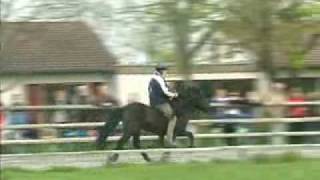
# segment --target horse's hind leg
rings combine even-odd
[[[99,130],[98,128],[98,136],[96,142],[96,149],[101,150],[105,148],[106,144],[106,140],[105,140],[107,135],[101,127]]]
[[[120,139],[117,144],[116,150],[122,150],[125,143],[130,139],[131,135],[128,133],[124,133]]]
[[[124,133],[120,139],[117,144],[116,150],[122,150],[125,143],[130,139],[131,135],[128,133]],[[113,162],[117,161],[119,157],[119,155],[120,154],[116,153],[114,154],[110,157],[109,158],[110,161]]]
[[[133,136],[133,142],[134,148],[139,149],[141,149],[140,140],[140,134],[137,134]],[[141,152],[141,154],[145,161],[150,162],[151,160],[147,153],[145,152]]]

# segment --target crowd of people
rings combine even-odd
[[[4,113],[5,112],[0,111],[0,121],[2,128],[6,125],[19,125],[45,123],[45,124],[60,123],[91,122],[98,122],[105,121],[107,113],[100,110],[54,110],[52,111],[12,111]],[[109,90],[107,85],[99,83],[91,85],[84,85],[74,86],[73,89],[72,94],[68,93],[67,89],[62,87],[54,91],[53,96],[53,103],[47,105],[94,105],[101,106],[105,105],[112,106],[117,106],[118,102],[114,97],[110,95]],[[96,130],[92,129],[58,129],[46,128],[44,129],[11,130],[1,131],[2,135],[7,139],[31,139],[57,137],[96,136]],[[17,107],[27,105],[22,95],[20,94],[13,94],[11,98],[11,107]]]
[[[319,106],[307,106],[305,105],[288,107],[277,105],[289,102],[296,103],[318,100],[319,96],[315,93],[305,93],[301,88],[295,87],[289,88],[281,83],[274,83],[271,90],[266,94],[259,95],[257,92],[251,91],[245,92],[229,91],[223,88],[215,89],[210,102],[215,103],[231,104],[231,106],[212,108],[209,112],[210,118],[227,120],[230,119],[253,119],[261,117],[281,118],[285,117],[298,118],[313,116],[320,116],[320,111]],[[105,120],[107,114],[99,110],[57,110],[45,112],[23,111],[0,112],[0,126],[9,125],[44,123],[61,123],[84,122],[97,122]],[[111,96],[107,85],[103,84],[96,84],[93,89],[86,85],[75,86],[71,97],[64,88],[58,89],[54,92],[54,105],[65,105],[72,104],[81,105],[88,104],[101,105],[105,103],[109,105],[117,106],[118,102]],[[87,128],[81,129],[53,129],[48,128],[44,129],[10,130],[1,132],[8,139],[31,139],[51,137],[71,137],[96,136],[96,130]],[[319,123],[315,122],[296,122],[294,123],[273,123],[269,130],[274,132],[297,131],[315,131],[320,129]],[[214,128],[221,128],[224,133],[249,132],[256,132],[255,127],[250,124],[246,124],[233,122],[234,123],[214,124]],[[11,106],[20,106],[25,104],[21,95],[17,94],[12,96],[12,102]],[[275,137],[270,140],[275,144],[281,144],[288,140],[283,137]],[[305,138],[298,137],[289,138],[290,143],[300,143],[305,142]],[[237,139],[233,138],[226,138],[226,144],[231,145],[237,144]],[[41,122],[35,120],[35,116],[42,117]],[[309,137],[308,141],[317,141],[316,138]],[[262,108],[264,104],[270,105],[275,104],[275,105]]]
[[[284,106],[280,104],[293,103],[302,103],[317,100],[318,95],[314,93],[307,94],[300,88],[295,87],[289,88],[283,83],[274,83],[271,88],[267,93],[259,95],[257,92],[249,91],[243,94],[239,92],[230,92],[226,89],[220,88],[215,91],[214,95],[211,99],[211,103],[223,103],[232,106],[213,108],[210,114],[212,118],[229,120],[230,122],[218,124],[215,124],[214,127],[221,127],[224,133],[249,132],[256,132],[257,130],[251,124],[237,123],[230,120],[238,119],[252,119],[261,117],[280,118],[300,118],[320,115],[319,106],[313,106],[304,105],[294,106]],[[316,131],[320,129],[320,125],[316,122],[296,122],[292,123],[273,123],[270,128],[271,132],[283,132],[290,131],[294,132],[301,131]],[[286,137],[275,137],[270,139],[272,144],[283,144],[287,142]],[[289,143],[304,143],[306,138],[300,137],[289,137]],[[226,138],[226,144],[230,145],[234,145],[237,143],[237,139],[233,138]],[[308,137],[309,141],[314,141],[315,138]],[[268,106],[261,106],[266,105]]]

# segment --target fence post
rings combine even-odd
[[[277,122],[272,124],[271,131],[275,133],[280,132],[286,132],[288,128],[287,124],[281,122]],[[277,135],[273,135],[271,139],[271,143],[274,145],[281,144],[287,144],[287,137],[285,136],[279,135],[275,134]]]

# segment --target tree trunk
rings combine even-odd
[[[257,92],[261,95],[267,94],[270,90],[271,84],[271,78],[268,73],[261,72],[263,73],[259,73],[257,79],[256,84],[256,88]]]

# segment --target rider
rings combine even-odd
[[[174,141],[174,131],[177,119],[169,102],[169,101],[178,96],[178,94],[169,91],[168,86],[165,80],[165,78],[167,71],[167,67],[163,65],[160,65],[156,66],[155,71],[149,83],[149,88],[148,86],[150,104],[151,106],[156,108],[163,112],[164,114],[169,120],[167,131],[167,139],[170,146],[176,146],[175,142]]]

